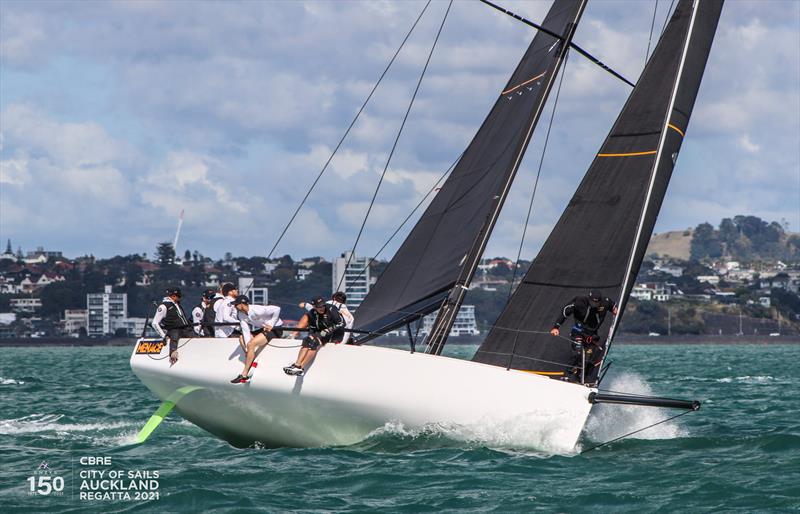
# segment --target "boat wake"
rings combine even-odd
[[[26,383],[25,382],[21,380],[17,380],[9,378],[0,377],[0,385],[23,385]]]
[[[598,404],[593,407],[584,430],[584,438],[594,442],[602,442],[611,440],[660,421],[674,415],[674,411],[658,408],[611,404]],[[603,385],[610,390],[641,395],[654,395],[653,391],[642,377],[634,373],[625,372],[615,376],[609,376]],[[680,426],[677,421],[669,421],[630,436],[631,438],[652,440],[661,439],[671,439],[689,436],[687,430]]]
[[[545,457],[553,455],[573,453],[564,445],[559,445],[558,434],[549,429],[550,424],[538,414],[529,414],[501,422],[489,422],[473,425],[463,425],[452,423],[432,423],[420,428],[411,428],[398,421],[388,422],[382,427],[373,431],[365,440],[355,445],[358,449],[377,451],[409,451],[448,448],[487,448],[501,450],[521,450]]]

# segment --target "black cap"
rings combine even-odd
[[[316,308],[325,306],[325,301],[323,297],[318,296],[318,297],[313,298],[311,302],[312,306]]]
[[[227,296],[232,290],[236,289],[235,285],[231,283],[224,283],[221,289],[223,296]]]
[[[208,289],[202,293],[202,298],[206,299],[207,300],[211,300],[215,297],[216,293],[213,289]]]
[[[179,297],[182,297],[182,293],[180,288],[172,287],[168,287],[170,288],[166,288],[165,293],[166,296],[171,296],[175,295]]]
[[[238,295],[240,296],[237,296],[233,303],[233,306],[244,305],[249,305],[249,299],[247,296],[243,295]]]
[[[594,301],[599,301],[601,300],[603,296],[602,291],[598,290],[591,290],[589,294],[589,298]]]

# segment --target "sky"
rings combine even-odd
[[[154,253],[157,243],[173,239],[181,209],[186,214],[177,251],[197,250],[208,256],[267,254],[425,3],[417,0],[360,2],[344,0],[211,2],[179,1],[0,1],[0,240],[30,251],[39,245],[72,256]],[[655,231],[678,230],[742,213],[788,223],[790,231],[800,231],[800,1],[730,0],[725,4],[694,112]],[[372,256],[470,141],[534,35],[534,30],[474,0],[454,2],[356,252]],[[431,5],[274,254],[333,257],[352,246],[448,3],[438,0]],[[573,53],[568,61],[522,255],[532,259],[551,230],[622,107],[630,88]],[[655,41],[665,21],[669,1],[589,1],[574,41],[635,82],[643,68],[655,8]],[[555,94],[551,97],[485,254],[516,256]],[[534,21],[542,20],[551,2],[503,0],[502,5]],[[379,257],[389,258],[410,228],[408,224]]]

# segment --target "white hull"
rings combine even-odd
[[[575,447],[591,408],[587,395],[594,390],[578,385],[554,380],[534,374],[451,358],[371,346],[328,345],[323,347],[303,377],[289,377],[281,370],[297,356],[299,340],[277,339],[261,353],[249,384],[231,384],[229,380],[242,371],[243,353],[237,339],[181,339],[180,359],[173,367],[169,366],[166,346],[158,355],[132,354],[131,367],[140,380],[161,400],[177,398],[175,391],[186,386],[198,387],[179,399],[175,408],[184,418],[235,445],[246,445],[257,441],[271,447],[284,446],[299,447],[354,444],[388,423],[398,422],[408,429],[420,429],[434,424],[465,428],[470,434],[485,434],[487,441],[497,441],[490,432],[511,430],[525,435],[507,442],[513,446],[526,446],[553,452],[569,452]]]

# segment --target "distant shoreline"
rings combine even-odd
[[[800,335],[795,334],[778,336],[760,335],[693,335],[649,336],[634,334],[623,334],[616,337],[613,344],[622,345],[674,345],[687,344],[710,345],[734,345],[749,344],[772,345],[800,344]],[[0,347],[84,347],[107,346],[115,347],[124,346],[133,347],[136,339],[115,337],[103,338],[40,337],[42,338],[0,338]],[[448,344],[455,345],[479,345],[483,340],[482,336],[472,336],[468,337],[452,337],[448,340]],[[380,341],[376,346],[408,346],[408,339],[401,337],[387,337]],[[423,346],[418,343],[417,349],[422,350]]]

